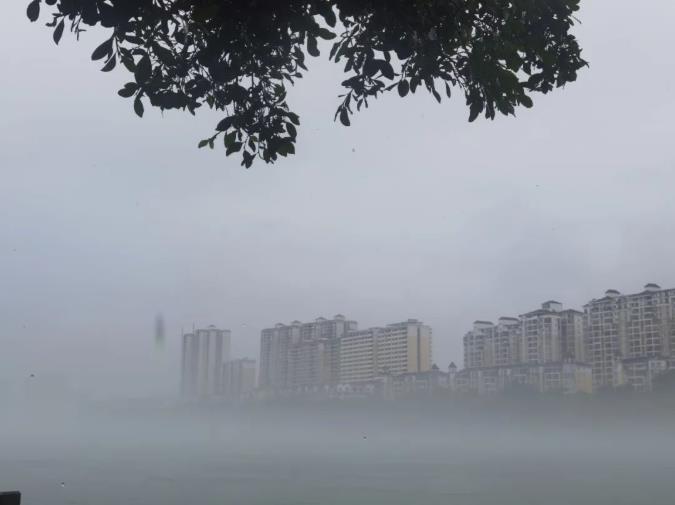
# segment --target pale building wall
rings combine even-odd
[[[357,330],[357,323],[339,314],[332,319],[318,318],[314,322],[303,323],[295,320],[289,325],[279,323],[272,328],[264,329],[261,333],[260,367],[259,374],[259,386],[264,390],[284,391],[324,385],[337,382],[339,369],[337,341],[348,332]]]
[[[431,328],[415,320],[349,333],[340,339],[340,383],[367,381],[382,375],[398,375],[411,372],[421,372],[430,370],[432,363],[432,347]]]
[[[222,330],[211,326],[205,329],[199,329],[191,333],[183,335],[182,384],[182,393],[188,396],[208,397],[222,393],[222,364],[229,359],[231,332],[227,330]]]
[[[596,387],[615,386],[627,382],[619,362],[626,359],[654,357],[668,358],[672,356],[675,348],[675,289],[664,290],[653,284],[647,284],[642,292],[624,296],[615,290],[608,290],[602,298],[590,301],[584,308],[584,341],[586,357],[593,367],[593,379]]]

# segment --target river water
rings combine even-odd
[[[20,489],[26,505],[115,504],[202,505],[367,505],[428,504],[463,505],[672,505],[675,501],[675,441],[666,434],[637,429],[611,432],[605,429],[571,430],[473,428],[469,426],[405,426],[384,421],[316,426],[311,417],[277,426],[272,413],[262,422],[224,422],[217,417],[128,416],[36,415],[35,411],[29,416],[14,416],[12,422],[0,423],[0,490]]]

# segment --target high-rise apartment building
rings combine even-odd
[[[489,321],[479,321],[474,322],[472,331],[468,332],[464,337],[463,341],[464,347],[464,363],[466,368],[474,368],[494,365],[490,360],[490,354],[486,355],[485,349],[494,332],[494,324]]]
[[[642,385],[628,379],[640,375],[629,371],[638,369],[636,363],[642,363],[641,358],[665,358],[670,368],[675,352],[675,289],[662,290],[657,284],[647,284],[642,292],[628,295],[623,295],[615,290],[608,290],[602,298],[593,300],[584,306],[585,351],[587,360],[592,366],[595,387],[619,386],[626,383],[637,389],[643,389]],[[619,373],[624,361],[629,372]],[[649,370],[648,364],[644,364],[644,370]]]
[[[291,392],[318,392],[340,384],[368,381],[378,376],[427,371],[431,369],[431,328],[414,319],[381,327],[359,330],[355,321],[348,320],[340,314],[330,320],[319,318],[309,324],[295,321],[289,325],[280,324],[262,331],[259,382],[261,389],[274,393]]]
[[[584,337],[584,313],[573,309],[569,309],[560,311],[560,341],[562,358],[580,363],[586,363],[586,359]]]
[[[464,360],[466,369],[459,376],[463,388],[483,392],[502,390],[512,383],[520,383],[532,386],[539,391],[588,391],[586,380],[588,367],[581,366],[584,358],[583,331],[583,313],[573,310],[564,310],[561,303],[547,300],[539,309],[523,314],[518,318],[501,317],[496,325],[489,321],[475,321],[472,330],[464,336]],[[570,376],[577,382],[572,385]]]
[[[520,319],[509,317],[501,317],[496,324],[488,334],[485,343],[485,354],[484,358],[488,366],[504,366],[517,362],[520,351],[522,329],[522,325]]]
[[[337,315],[331,320],[321,317],[312,322],[304,323],[293,321],[290,325],[278,324],[271,328],[263,330],[261,334],[261,346],[259,380],[259,386],[264,389],[278,392],[286,391],[312,390],[337,382],[339,373],[338,354],[339,339],[349,332],[357,329],[357,323],[346,319],[344,315]]]
[[[541,364],[561,361],[561,318],[562,304],[555,301],[549,301],[542,304],[542,308],[519,316],[522,324],[522,333],[520,355],[520,362],[530,364]]]
[[[542,304],[541,308],[521,315],[519,318],[501,317],[496,325],[489,321],[474,321],[473,329],[464,336],[464,360],[466,368],[505,366],[517,364],[540,364],[565,361],[584,362],[583,329],[583,313],[573,310],[563,310],[561,303],[554,301],[549,301]]]
[[[475,321],[473,329],[464,336],[464,357],[466,370],[485,369],[481,374],[464,374],[463,379],[468,385],[470,377],[480,377],[487,385],[491,381],[496,384],[505,382],[500,377],[520,377],[509,371],[495,369],[520,365],[546,365],[558,363],[591,365],[593,388],[614,387],[627,385],[638,391],[650,390],[654,379],[666,370],[675,368],[675,289],[661,289],[657,284],[647,284],[640,293],[624,295],[615,290],[608,290],[602,298],[593,300],[584,306],[584,312],[563,309],[561,303],[554,301],[545,302],[540,309],[522,314],[517,322],[511,318],[502,318],[497,325],[487,321]],[[528,382],[539,376],[532,367],[528,372]],[[585,369],[579,365],[577,377],[585,377]],[[553,377],[557,372],[542,372],[541,377]],[[585,385],[578,390],[587,390]]]
[[[183,335],[182,350],[182,376],[181,389],[184,396],[197,397],[207,397],[222,394],[222,371],[223,363],[229,359],[231,330],[221,330],[212,325],[205,329],[198,329]]]
[[[238,400],[251,397],[254,391],[256,384],[256,361],[252,359],[245,358],[228,361],[223,364],[223,376],[222,380],[223,394],[227,399]]]
[[[383,375],[398,375],[407,373],[431,371],[432,361],[432,341],[431,328],[415,319],[410,319],[401,323],[390,324],[384,327],[376,327],[364,330],[351,332],[341,338],[339,342],[339,382],[344,383],[367,381]]]

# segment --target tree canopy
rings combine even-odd
[[[306,56],[319,57],[319,40],[332,41],[329,60],[345,66],[344,94],[339,96],[335,119],[349,127],[352,114],[383,93],[393,91],[402,97],[423,89],[439,102],[456,88],[465,96],[471,122],[482,114],[492,120],[497,113],[513,115],[517,106],[532,107],[531,92],[546,93],[576,79],[578,71],[585,65],[578,42],[571,32],[580,0],[31,0],[26,10],[30,21],[37,21],[44,10],[57,45],[67,27],[77,38],[89,26],[101,25],[110,35],[93,51],[92,60],[102,61],[102,70],[108,73],[120,65],[133,75],[118,94],[132,100],[135,113],[142,118],[147,103],[162,110],[183,109],[193,114],[204,105],[223,113],[212,135],[198,143],[213,148],[216,140],[223,142],[227,155],[238,153],[247,169],[257,158],[269,163],[294,153],[300,119],[287,103],[287,89],[306,72]]]

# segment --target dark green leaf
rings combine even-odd
[[[57,46],[62,37],[65,23],[63,18],[59,23],[56,27],[53,33],[53,39]]]
[[[136,81],[140,84],[147,82],[150,78],[152,70],[150,59],[147,54],[141,58],[136,66],[135,75]]]
[[[297,114],[290,112],[289,112],[285,115],[296,125],[300,125],[300,122],[299,117]]]
[[[121,57],[121,61],[124,66],[126,67],[129,72],[134,73],[136,68],[135,64],[132,57],[128,56],[129,57]]]
[[[104,72],[108,72],[115,68],[116,64],[116,57],[113,55],[104,66],[101,70]]]
[[[320,28],[318,31],[318,35],[323,39],[330,40],[334,39],[337,36],[333,32],[329,30],[324,28]]]
[[[334,13],[331,4],[320,10],[321,15],[329,26],[334,27],[337,21],[335,13]]]
[[[339,115],[341,123],[345,126],[350,126],[350,120],[349,115],[346,109],[345,108],[341,109],[341,110]]]
[[[407,44],[403,45],[400,45],[402,46],[396,48],[396,53],[399,60],[405,60],[409,58],[412,54],[413,53],[413,49]]]
[[[473,122],[479,115],[482,111],[483,110],[483,106],[482,102],[478,101],[473,101],[470,105],[470,111],[469,122]]]
[[[208,139],[203,139],[205,140],[201,140],[198,145],[198,148],[202,148],[208,145],[209,141]]]
[[[533,107],[533,103],[532,99],[528,96],[526,95],[522,95],[519,99],[520,103],[527,108],[529,108]]]
[[[379,69],[378,61],[372,58],[368,58],[365,62],[363,68],[363,72],[366,76],[371,77],[375,75]],[[355,82],[359,82],[358,76],[356,75]]]
[[[390,63],[384,60],[377,60],[379,68],[385,78],[390,79],[394,79],[395,74],[393,69]]]
[[[92,60],[98,60],[108,56],[108,57],[112,55],[112,46],[113,40],[112,38],[105,41],[97,47],[94,51],[91,56]]]
[[[329,60],[332,60],[335,56],[338,50],[341,46],[341,42],[337,42],[334,44],[333,45],[329,54]]]
[[[216,129],[218,131],[225,131],[229,129],[231,127],[233,120],[231,117],[227,117],[223,119],[217,124]]]
[[[119,96],[126,98],[133,96],[133,94],[137,91],[138,87],[139,86],[135,83],[126,83],[124,87],[124,88],[118,91]]]
[[[408,93],[409,91],[409,85],[408,81],[404,80],[403,80],[398,83],[398,92],[401,97],[405,97]]]
[[[40,10],[40,0],[34,0],[30,2],[27,8],[27,16],[32,23],[37,20],[39,16]]]
[[[233,131],[224,136],[224,147],[229,148],[235,143],[236,139],[237,131]]]
[[[292,123],[287,123],[286,126],[286,128],[290,136],[295,138],[297,135],[297,131],[295,127]]]
[[[142,117],[144,112],[144,107],[139,94],[137,96],[134,101],[134,110],[136,114],[140,117]]]
[[[307,47],[308,53],[312,56],[316,57],[320,55],[320,53],[318,49],[317,39],[316,38],[312,36],[308,36],[307,39]]]
[[[166,65],[170,65],[174,62],[174,58],[173,53],[169,50],[160,45],[155,43],[152,47],[155,53],[161,62]]]
[[[254,156],[254,155],[245,151],[242,155],[242,161],[241,165],[245,166],[246,168],[250,168],[253,162]]]
[[[291,150],[294,154],[294,148],[292,143],[288,142],[284,142],[278,146],[277,151],[280,155],[284,157],[288,156],[288,154],[291,154]]]
[[[445,86],[446,94],[448,98],[451,98],[451,89],[448,83],[446,81]]]
[[[234,142],[233,144],[226,149],[226,155],[229,155],[235,152],[236,152],[240,151],[242,147],[242,143],[240,142]]]

